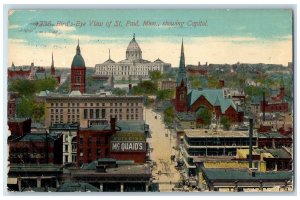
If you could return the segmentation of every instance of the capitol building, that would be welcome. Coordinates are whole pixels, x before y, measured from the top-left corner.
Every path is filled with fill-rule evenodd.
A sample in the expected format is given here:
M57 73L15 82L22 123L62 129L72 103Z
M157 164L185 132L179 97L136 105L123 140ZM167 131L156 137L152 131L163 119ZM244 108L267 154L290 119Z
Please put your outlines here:
M159 58L152 62L142 59L142 52L135 38L135 33L132 39L129 44L126 51L126 59L116 62L111 59L109 53L109 59L103 63L95 65L95 72L94 76L97 77L110 78L113 74L114 80L134 80L149 79L150 71L159 71L163 73L167 71L171 68L171 63L165 63L161 60Z

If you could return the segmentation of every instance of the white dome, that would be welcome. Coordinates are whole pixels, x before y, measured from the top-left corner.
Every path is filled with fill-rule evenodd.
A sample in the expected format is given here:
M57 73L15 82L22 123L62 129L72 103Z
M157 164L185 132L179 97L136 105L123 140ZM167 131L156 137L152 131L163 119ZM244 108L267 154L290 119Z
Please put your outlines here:
M130 42L127 48L126 53L126 59L131 60L138 60L142 59L142 52L138 44L135 39L135 35L134 33L133 38Z

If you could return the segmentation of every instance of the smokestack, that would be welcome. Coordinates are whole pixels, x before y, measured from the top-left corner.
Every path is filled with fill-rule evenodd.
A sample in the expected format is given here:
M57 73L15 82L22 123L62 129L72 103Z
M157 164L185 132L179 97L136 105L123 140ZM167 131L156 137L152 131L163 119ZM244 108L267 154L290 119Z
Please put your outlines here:
M201 62L198 62L198 66L201 66L200 63Z
M116 127L116 118L115 117L111 117L110 122L111 126L111 130L114 134L115 133Z
M252 142L253 134L253 120L251 117L249 120L249 127L250 125L249 130L249 168L252 168L252 156L253 146Z
M265 92L263 92L263 103L262 107L263 115L263 121L265 121L265 103L266 105L265 98Z

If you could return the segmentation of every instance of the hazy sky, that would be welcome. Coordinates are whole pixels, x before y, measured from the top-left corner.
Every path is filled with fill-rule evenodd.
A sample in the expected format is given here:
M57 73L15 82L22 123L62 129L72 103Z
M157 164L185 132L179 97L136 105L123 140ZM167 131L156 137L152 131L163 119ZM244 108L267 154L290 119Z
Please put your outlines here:
M238 62L245 63L273 63L286 65L292 61L292 10L171 10L140 10L9 10L8 38L8 67L13 62L17 65L27 65L34 61L35 65L50 66L51 62L51 54L53 50L55 67L70 67L74 55L76 51L77 39L80 40L81 52L85 60L86 66L92 67L108 59L108 48L111 52L111 59L119 61L124 59L127 46L134 33L143 53L143 58L152 61L158 58L166 62L171 63L173 67L178 67L181 41L183 37L186 60L186 64L209 63L234 63ZM156 22L147 25L143 25L145 21ZM116 21L122 22L120 26Z

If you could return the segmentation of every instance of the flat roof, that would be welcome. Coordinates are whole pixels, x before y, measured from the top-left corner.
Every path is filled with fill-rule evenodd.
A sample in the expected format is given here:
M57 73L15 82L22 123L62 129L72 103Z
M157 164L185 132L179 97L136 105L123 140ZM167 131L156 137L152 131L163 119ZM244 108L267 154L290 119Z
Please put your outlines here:
M185 129L184 131L187 137L192 138L200 138L213 137L211 138L220 137L236 137L238 138L243 137L248 138L249 136L249 132L247 131L230 131L216 130L200 129ZM253 137L255 137L255 134L253 134Z
M294 174L290 171L262 172L255 172L255 176L252 176L251 170L242 168L238 169L218 168L219 169L213 168L202 168L203 172L204 172L206 177L211 180L229 180L233 182L233 181L240 180L240 181L245 180L252 180L256 181L265 180L275 181L282 180L291 180L292 178L292 174Z
M131 164L129 165L118 165L118 167L114 168L108 168L107 167L106 172L98 172L95 170L85 169L75 170L71 172L73 175L84 176L89 175L93 176L97 176L97 175L109 177L122 176L151 176L151 170L148 164Z

